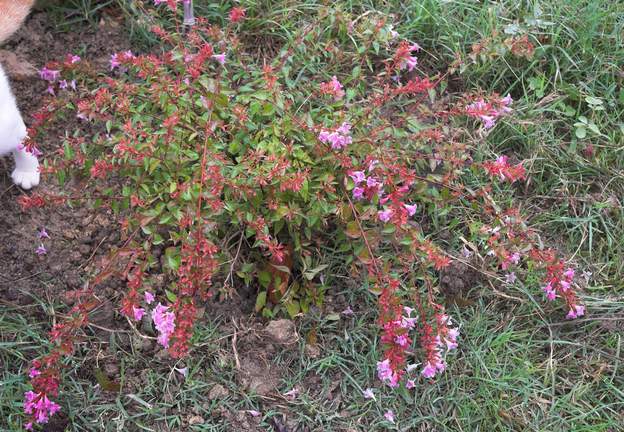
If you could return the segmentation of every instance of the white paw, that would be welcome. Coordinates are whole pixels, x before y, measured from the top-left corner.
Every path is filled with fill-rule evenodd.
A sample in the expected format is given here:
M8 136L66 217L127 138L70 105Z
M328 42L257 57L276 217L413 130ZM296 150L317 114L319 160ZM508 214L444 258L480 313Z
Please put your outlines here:
M33 187L38 185L40 181L40 174L38 170L30 171L20 171L15 169L11 176L14 183L22 188L27 190Z

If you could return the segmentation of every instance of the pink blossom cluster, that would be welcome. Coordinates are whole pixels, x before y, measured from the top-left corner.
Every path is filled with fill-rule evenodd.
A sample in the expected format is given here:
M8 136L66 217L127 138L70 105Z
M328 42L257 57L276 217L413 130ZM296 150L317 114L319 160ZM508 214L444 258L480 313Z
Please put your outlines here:
M46 92L54 96L55 94L55 84L58 80L58 88L62 90L70 89L75 90L77 88L75 79L69 82L66 80L60 80L61 74L59 70L49 68L48 66L45 66L38 72L41 79L48 82L48 86ZM82 60L79 56L71 54L67 54L65 63L70 66ZM57 62L52 64L57 65Z
M403 198L409 190L409 184L406 184L389 193L380 199L380 205L385 206L382 210L378 211L378 216L379 220L385 223L392 221L398 225L403 225L407 223L407 219L415 215L417 208L417 204L408 204L403 202Z
M354 182L355 186L352 192L353 198L357 200L367 199L371 200L377 193L380 197L383 192L383 182L374 176L372 175L367 176L364 171L352 171L349 175ZM369 166L369 172L374 168L374 164L372 162Z
M41 424L47 423L50 417L60 410L60 406L57 404L49 400L47 396L43 393L35 393L32 391L27 391L24 396L24 411L25 413L33 416L35 422ZM25 425L25 429L32 430L33 426L33 422L30 422ZM33 374L33 370L31 368L31 375Z
M581 317L585 315L585 308L583 305L573 304L570 309L567 315L566 314L566 318L571 319L573 319Z
M155 327L159 331L158 341L163 347L168 348L169 346L169 340L175 329L175 316L174 312L168 310L170 308L159 303L152 312L151 316Z
M47 81L51 83L56 82L60 77L60 71L58 70L54 70L50 69L46 66L45 66L39 71L39 75L41 79Z
M557 297L558 293L567 299L572 296L571 293L572 284L575 276L575 272L573 268L568 268L560 275L552 274L548 282L542 289L549 301L553 301ZM574 319L585 315L585 307L576 303L573 299L572 301L568 301L569 310L566 316L569 319Z
M131 52L133 51L128 50L128 51L117 53L112 54L110 60L110 69L111 71L115 69L120 67L123 63L124 61L128 61L133 59L137 57Z
M343 89L343 85L339 81L335 75L329 82L325 82L320 84L321 92L324 94L332 95L335 99L335 100L339 100L344 97L345 93Z
M417 66L418 62L417 57L413 56L412 53L414 51L418 52L421 48L417 43L411 44L404 42L398 46L397 52L395 56L398 61L398 67L400 71L406 69L410 72Z
M170 310L170 307L158 303L151 312L151 317L155 327L159 334L157 340L164 348L169 348L169 341L176 328L176 317L174 312ZM130 310L133 318L137 321L141 321L146 312L146 309L138 306L137 301L129 302L125 307ZM148 306L155 302L155 295L147 290L144 294L144 301Z
M503 261L500 267L504 270L508 270L512 265L516 265L520 264L521 254L517 252L515 252L511 254L506 256Z
M533 250L530 252L532 260L542 263L546 263L546 273L545 284L542 288L548 300L552 301L559 297L565 301L568 308L567 319L573 319L584 316L586 312L585 307L579 303L579 299L573 286L575 274L574 269L566 266L564 262L556 257L556 254L552 249L546 250Z
M450 327L451 323L451 319L448 315L441 313L436 313L437 331L434 335L434 329L428 324L425 324L423 328L422 343L427 359L425 365L421 371L421 375L426 378L432 378L439 373L442 373L446 368L446 364L443 357L443 351L449 352L457 348L457 338L459 335L459 329Z
M378 211L378 216L381 222L389 222L395 214L396 209L390 208L386 208L383 210ZM417 204L410 204L400 203L399 210L400 208L401 213L405 212L411 218L416 212L417 208Z
M50 240L50 237L45 228L42 228L37 234L38 239L41 241L40 245L36 248L35 253L38 255L46 255L48 251L44 245L43 240L46 239Z
M226 62L226 53L222 53L220 54L212 54L214 55L210 56L223 66Z
M333 132L328 131L323 129L320 133L318 137L321 142L331 144L331 148L335 150L339 150L343 148L352 143L351 130L351 125L347 122L343 122L339 128Z
M497 177L502 181L508 181L513 184L515 181L524 179L526 176L526 171L522 164L512 165L509 164L509 159L506 155L501 155L494 161L487 161L483 163L483 166L489 175Z
M426 353L426 361L420 374L426 378L431 378L445 370L446 366L444 359L444 353L454 350L458 347L457 339L459 335L459 329L451 326L451 318L443 313L436 313L437 328L434 332L433 327L427 323L423 323L422 333L420 343ZM409 337L409 331L415 328L418 317L412 315L414 309L404 306L404 314L401 319L390 322L384 323L384 332L381 339L383 343L388 344L388 335L394 335L393 343L396 348L406 351L412 343ZM397 387L402 376L406 373L410 373L417 366L409 365L403 370L398 371L393 367L392 358L387 358L377 363L377 375L380 380L390 387ZM415 379L408 379L405 386L410 389L415 387Z
M478 118L483 122L485 129L490 129L495 125L498 118L513 111L510 107L513 101L510 95L503 98L494 98L488 102L483 99L480 99L466 106L465 110L466 114L472 117Z

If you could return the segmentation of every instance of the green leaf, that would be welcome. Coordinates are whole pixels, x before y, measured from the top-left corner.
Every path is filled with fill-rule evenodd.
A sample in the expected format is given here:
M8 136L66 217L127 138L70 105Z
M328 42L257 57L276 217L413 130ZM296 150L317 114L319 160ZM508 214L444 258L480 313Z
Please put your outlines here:
M177 248L173 247L170 247L165 250L165 263L167 267L173 271L177 271L180 265L180 257Z
M299 302L295 301L293 301L286 304L285 307L290 317L293 318L300 312L300 307Z
M167 289L165 289L166 296L168 300L172 303L174 303L177 301L177 297L176 294Z
M117 382L110 380L106 374L99 368L95 368L94 373L96 379L98 383L103 390L107 392L119 392L122 386Z
M258 295L256 299L255 308L255 312L259 312L263 309L266 304L267 298L267 291L263 291L258 294Z
M323 264L313 269L307 271L303 273L303 276L308 280L312 280L319 273L328 267L328 265L327 264Z
M261 286L265 288L268 288L271 282L272 277L270 273L266 271L262 271L258 272L258 280Z
M586 129L583 127L577 127L575 131L576 138L583 139L586 137Z

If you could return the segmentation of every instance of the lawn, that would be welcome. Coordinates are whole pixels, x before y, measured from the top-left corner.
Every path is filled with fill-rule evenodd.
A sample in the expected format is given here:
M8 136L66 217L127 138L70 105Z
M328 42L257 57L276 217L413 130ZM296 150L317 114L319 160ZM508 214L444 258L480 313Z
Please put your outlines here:
M232 6L245 7L246 16L239 33L242 45L258 59L274 56L297 40L298 31L330 12L353 22L385 18L402 38L420 44L419 72L432 75L457 65L442 84L454 95L468 90L512 96L514 112L485 134L474 133L469 143L478 162L506 154L525 162L527 181L515 186L506 204L521 208L543 243L556 248L573 264L584 286L579 295L588 309L585 317L568 321L562 308L545 302L536 276L508 284L486 272L467 278L462 292L445 296L447 310L461 328L458 351L449 357L447 370L434 380L420 380L413 391L385 386L375 377L380 354L376 296L350 263L338 259L339 251L328 247L321 251L329 275L334 275L323 304L291 319L282 311L273 323L253 312L256 298L247 292L226 292L220 302L206 305L196 323L191 357L173 361L148 338L149 329L127 324L111 302L120 298L113 284L100 294L111 301L94 311L99 316L85 329L75 354L66 365L59 401L63 412L42 430L57 431L450 431L618 431L624 429L624 378L621 341L624 334L624 127L624 1L556 1L336 1L244 0L236 3L195 0L195 14L223 25ZM87 264L113 236L105 219L78 225L89 213L76 209L53 217L58 230L87 229L97 232L88 249L79 249L79 235L65 236L61 271L32 262L16 275L0 269L0 430L20 430L23 423L23 393L28 390L28 364L48 347L47 333L71 304L60 292L71 292L90 276ZM36 14L55 26L49 36L69 40L82 32L114 31L119 49L127 44L136 52L159 50L154 37L145 30L145 17L131 2L75 0L46 3ZM1 223L2 259L10 259L9 236L27 235L16 225L41 227L46 221L26 214ZM342 70L326 70L323 57L310 57L304 70L293 73L293 88L308 76L342 77L353 65L342 65ZM342 48L357 44L349 34L327 32L317 44ZM527 33L532 52L512 56L506 39ZM86 41L81 55L109 58L105 42ZM442 239L452 237L451 219L441 214L433 229ZM18 212L16 191L0 194L0 205ZM73 284L65 277L70 271L79 281ZM376 397L365 398L363 392L370 387ZM447 240L459 250L460 238ZM390 409L394 415L393 423L385 415ZM70 259L75 248L84 253ZM22 264L12 262L12 272Z

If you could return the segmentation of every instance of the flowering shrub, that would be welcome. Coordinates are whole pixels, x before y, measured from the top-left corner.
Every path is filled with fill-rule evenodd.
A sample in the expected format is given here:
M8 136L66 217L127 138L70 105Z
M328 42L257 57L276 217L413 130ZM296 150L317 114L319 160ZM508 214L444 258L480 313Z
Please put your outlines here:
M517 275L528 270L543 273L547 299L563 298L571 319L585 313L574 292L574 274L554 252L538 247L537 236L516 208L501 208L496 198L513 194L513 184L527 177L523 163L510 164L507 156L478 163L476 150L465 143L477 127L485 133L512 110L511 96L472 94L441 96L441 85L447 75L424 76L417 70L419 45L402 40L383 19L362 20L357 25L332 12L301 30L298 38L272 59L259 59L244 50L235 30L246 18L245 10L234 8L228 26L220 28L200 19L188 34L155 26L151 29L167 48L160 54L111 53L109 71L98 73L76 55L46 66L41 77L49 82L50 102L37 116L27 147L34 153L38 136L64 115L74 115L84 123L47 161L42 172L64 184L69 176L78 177L82 194L73 194L68 185L66 197L34 195L21 200L24 209L75 200L81 195L89 203L114 209L124 239L70 313L70 319L53 327L53 352L34 362L31 374L33 389L26 394L25 410L35 422L43 423L60 408L50 400L58 395L63 357L73 354L73 343L96 303L90 291L111 276L127 280L127 293L118 308L130 320L152 319L160 343L174 358L188 355L199 304L247 283L258 287L256 310L268 318L283 313L293 317L322 302L326 286L322 248L338 250L344 265L366 278L378 298L383 358L377 365L378 378L390 387L415 387L419 375L428 380L445 371L448 354L459 346L459 329L441 305L436 287L439 272L455 260L466 262L475 252L483 256L484 265L513 284ZM452 224L453 231L467 233L474 241L470 250L453 240L436 239L433 224ZM324 48L317 43L336 32L348 32L358 45ZM303 76L304 65L311 58L323 58L325 75ZM169 290L147 292L151 277L164 272L170 278ZM175 10L176 1L162 1L164 7ZM164 249L163 260L156 259L155 248Z

